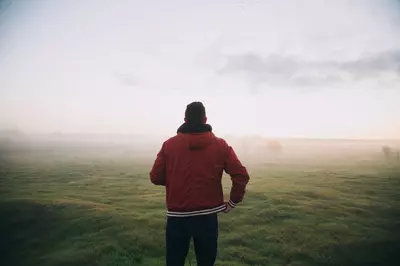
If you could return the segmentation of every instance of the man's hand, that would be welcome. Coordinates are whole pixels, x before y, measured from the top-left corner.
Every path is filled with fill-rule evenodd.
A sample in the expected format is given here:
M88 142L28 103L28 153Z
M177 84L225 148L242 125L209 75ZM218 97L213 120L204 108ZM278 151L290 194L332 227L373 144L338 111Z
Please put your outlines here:
M225 208L224 212L227 213L229 213L233 208L227 203L225 203L226 208Z

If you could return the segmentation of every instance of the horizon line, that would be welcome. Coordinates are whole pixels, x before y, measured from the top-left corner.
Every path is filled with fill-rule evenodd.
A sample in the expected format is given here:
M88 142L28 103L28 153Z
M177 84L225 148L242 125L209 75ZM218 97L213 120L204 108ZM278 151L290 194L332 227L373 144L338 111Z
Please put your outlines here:
M237 135L233 134L221 134L224 138L235 137L245 138L248 137L259 137L272 140L303 140L316 141L320 140L341 141L400 141L400 138L365 138L343 137L297 137L295 136L291 137L287 137L271 136L259 134L241 134ZM34 136L32 135L41 136L70 136L77 135L86 136L90 135L105 136L138 136L161 137L165 137L170 134L159 134L159 135L143 133L132 133L100 132L96 133L74 132L45 132L38 133L30 132L26 132L18 130L10 130L6 129L4 130L0 130L0 135L6 133L16 133L17 135Z

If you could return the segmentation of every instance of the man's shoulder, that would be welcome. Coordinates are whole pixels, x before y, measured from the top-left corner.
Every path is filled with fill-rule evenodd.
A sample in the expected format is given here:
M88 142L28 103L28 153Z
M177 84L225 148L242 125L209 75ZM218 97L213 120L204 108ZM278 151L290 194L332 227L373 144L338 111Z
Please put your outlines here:
M227 146L227 143L225 139L221 137L219 137L215 135L214 136L218 143L225 146L226 144Z
M172 136L168 138L163 142L163 146L165 147L170 146L168 147L174 146L178 145L177 144L182 142L182 136L179 135L181 134L176 134L178 135Z
M178 141L180 137L178 133L177 135L173 136L170 137L165 140L164 143L168 143Z

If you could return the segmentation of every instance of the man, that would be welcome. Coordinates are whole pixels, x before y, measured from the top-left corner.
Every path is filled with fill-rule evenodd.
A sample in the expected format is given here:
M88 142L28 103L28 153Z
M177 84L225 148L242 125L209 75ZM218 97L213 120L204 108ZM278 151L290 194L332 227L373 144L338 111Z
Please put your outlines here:
M150 179L153 184L166 186L167 217L166 236L166 260L167 266L184 266L190 243L191 238L193 238L196 257L198 266L213 266L217 255L218 221L217 214L221 212L229 213L238 203L242 201L249 178L246 168L241 163L234 151L224 140L215 136L212 132L212 127L207 122L205 108L201 102L191 102L186 108L184 122L177 131L177 135L164 142L158 154L150 173ZM232 185L229 202L224 202L223 188L221 183L223 170L231 176Z

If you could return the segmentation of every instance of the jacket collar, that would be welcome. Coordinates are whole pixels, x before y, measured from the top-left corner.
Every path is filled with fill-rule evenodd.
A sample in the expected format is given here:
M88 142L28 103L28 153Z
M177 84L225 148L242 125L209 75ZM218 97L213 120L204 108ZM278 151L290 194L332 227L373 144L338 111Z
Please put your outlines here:
M189 134L192 133L199 133L212 132L212 128L211 125L207 124L194 124L184 123L178 128L177 133Z

